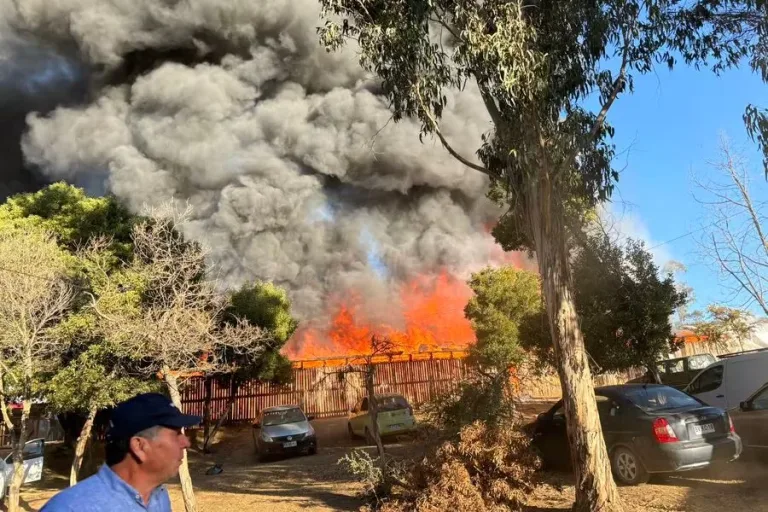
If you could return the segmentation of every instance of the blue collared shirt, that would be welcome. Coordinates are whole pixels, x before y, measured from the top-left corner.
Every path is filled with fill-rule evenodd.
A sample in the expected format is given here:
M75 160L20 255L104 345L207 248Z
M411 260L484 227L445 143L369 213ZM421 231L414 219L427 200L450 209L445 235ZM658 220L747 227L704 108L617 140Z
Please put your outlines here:
M105 464L100 469L96 474L69 488L59 493L46 503L40 512L137 512L141 511L150 512L171 512L170 500L165 486L161 486L155 489L150 496L149 503L145 504L139 492L125 482Z

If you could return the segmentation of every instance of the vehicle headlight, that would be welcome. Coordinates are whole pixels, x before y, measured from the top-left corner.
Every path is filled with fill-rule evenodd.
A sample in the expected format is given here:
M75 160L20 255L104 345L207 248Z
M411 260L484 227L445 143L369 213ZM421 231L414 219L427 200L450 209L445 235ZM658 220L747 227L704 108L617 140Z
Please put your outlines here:
M266 432L262 432L261 435L261 439L266 442L272 442L273 440Z
M310 437L311 437L315 436L315 432L312 426L310 425L306 435Z

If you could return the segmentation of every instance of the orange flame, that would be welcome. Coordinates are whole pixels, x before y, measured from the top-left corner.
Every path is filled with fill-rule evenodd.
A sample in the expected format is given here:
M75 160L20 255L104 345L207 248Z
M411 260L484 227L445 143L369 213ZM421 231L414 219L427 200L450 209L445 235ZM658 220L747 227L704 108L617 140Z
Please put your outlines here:
M464 308L472 294L471 290L465 282L444 271L435 276L420 276L402 286L399 291L402 303L405 326L401 331L387 324L371 324L361 311L362 300L359 292L352 290L347 295L348 299L341 302L333 315L331 325L326 329L308 327L300 328L286 345L283 351L286 356L293 360L369 354L371 350L371 337L375 335L386 336L395 344L397 352L414 353L436 350L461 350L475 341L475 335L470 323L464 315Z
M329 300L331 307L327 318L332 318L329 326L318 327L317 320L302 325L284 347L283 353L293 361L363 355L370 354L372 335L386 336L395 344L397 353L414 354L444 350L453 351L464 351L476 340L474 331L464 314L464 309L472 294L471 289L464 280L442 269L436 273L418 276L410 281L399 286L400 304L387 306L401 308L404 327L397 329L388 324L371 321L363 311L364 300L359 290L345 290L342 299ZM492 240L490 233L494 222L483 226L489 240L488 264L493 266L508 265L535 270L535 263L531 261L521 252L506 252Z

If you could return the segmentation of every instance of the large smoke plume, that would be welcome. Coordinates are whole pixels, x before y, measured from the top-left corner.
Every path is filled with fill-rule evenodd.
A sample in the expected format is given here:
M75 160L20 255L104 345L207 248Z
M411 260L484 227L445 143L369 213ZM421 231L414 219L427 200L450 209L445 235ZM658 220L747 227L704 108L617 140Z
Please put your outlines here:
M329 298L353 288L364 293L368 317L397 324L398 318L382 318L397 311L396 285L414 276L444 269L459 275L488 263L495 246L484 228L499 212L485 197L487 178L457 163L436 142L419 143L417 124L408 120L395 124L372 79L358 66L354 50L329 54L318 44L319 6L315 0L273 2L208 0L23 0L1 13L17 33L3 42L0 78L8 76L31 48L43 48L57 59L37 57L29 76L52 76L68 69L88 95L78 105L60 106L50 113L30 115L22 146L26 162L50 180L66 179L99 194L109 189L135 209L174 200L192 204L193 216L186 234L207 244L227 286L255 278L271 280L289 289L297 314L305 320L326 317ZM489 125L479 96L463 93L452 98L441 126L458 151L470 157ZM71 89L52 99L53 79L42 92L51 102L73 97Z

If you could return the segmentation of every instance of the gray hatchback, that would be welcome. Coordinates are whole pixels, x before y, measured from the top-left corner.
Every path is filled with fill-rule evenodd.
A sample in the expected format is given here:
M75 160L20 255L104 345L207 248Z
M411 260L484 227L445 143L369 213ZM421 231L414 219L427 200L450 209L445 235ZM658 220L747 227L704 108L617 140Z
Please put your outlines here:
M259 460L263 461L273 455L312 454L317 453L317 442L315 430L310 423L315 417L305 415L301 408L295 404L265 408L261 413L259 419L253 425L253 433L254 441Z

